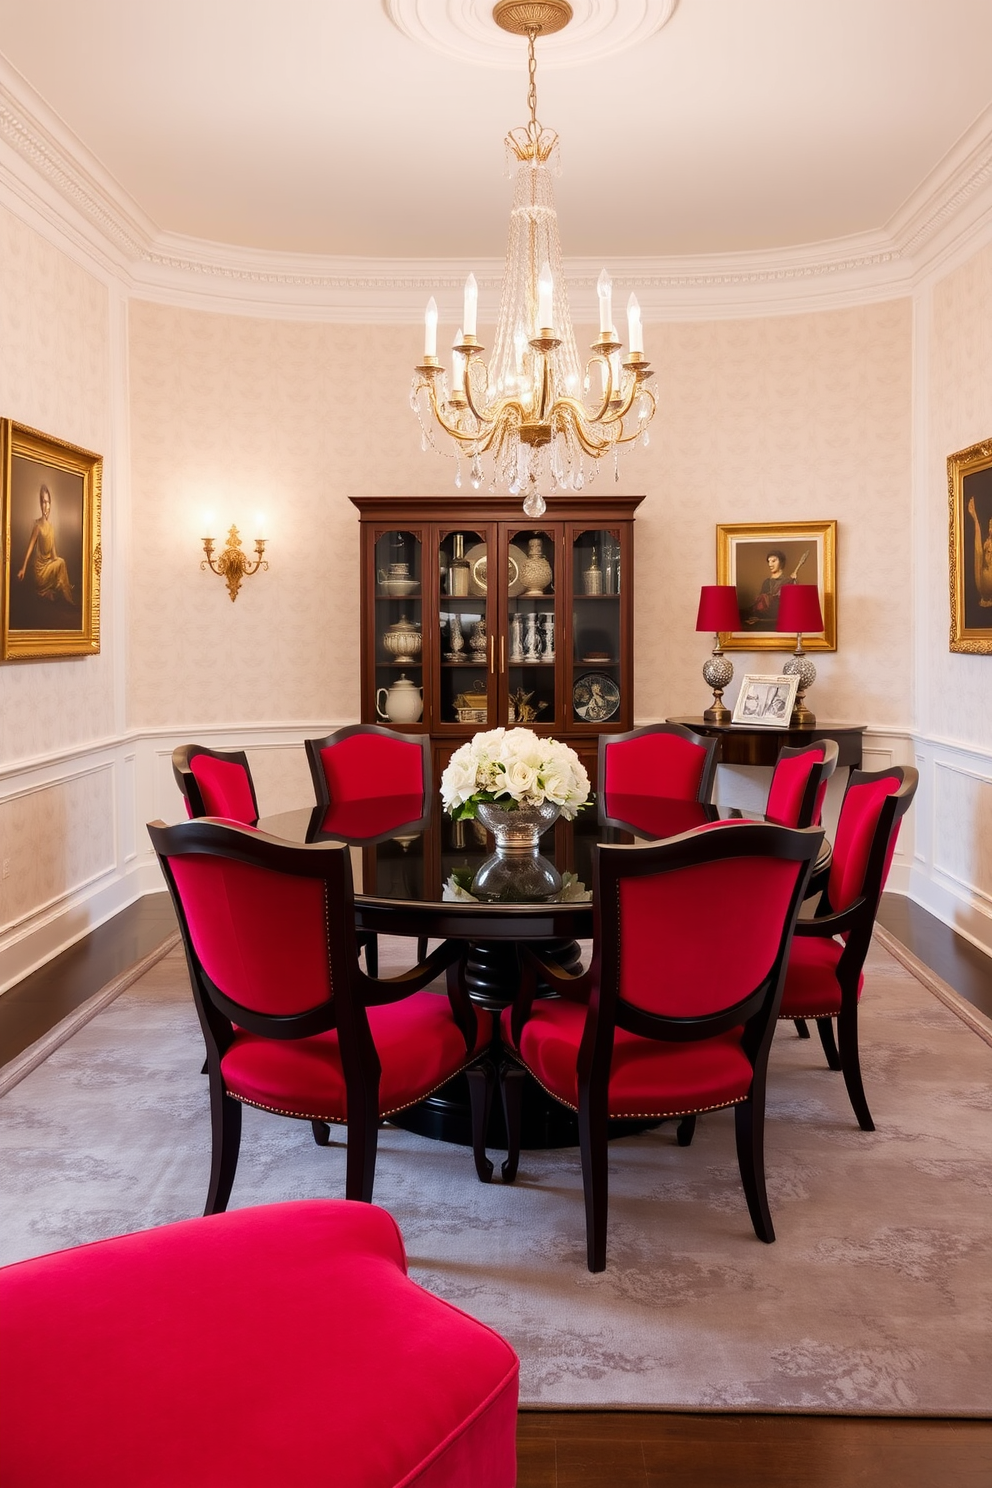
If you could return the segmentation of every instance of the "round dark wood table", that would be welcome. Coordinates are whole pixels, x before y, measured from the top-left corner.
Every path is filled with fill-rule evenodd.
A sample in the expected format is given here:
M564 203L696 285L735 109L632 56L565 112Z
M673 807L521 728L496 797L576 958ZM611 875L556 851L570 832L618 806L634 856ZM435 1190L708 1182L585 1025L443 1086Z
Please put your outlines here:
M498 1014L513 1001L520 980L519 943L537 943L567 970L580 966L580 941L592 937L593 913L591 898L593 850L597 843L630 843L673 836L727 815L714 806L679 800L633 797L623 800L625 828L601 826L591 805L571 823L560 819L541 839L541 852L565 878L561 896L553 902L477 902L463 895L494 845L478 822L454 823L440 814L431 821L410 818L419 805L408 798L377 799L363 818L374 830L371 836L356 833L363 819L353 805L346 809L304 808L258 819L257 829L290 842L344 841L352 848L357 930L418 939L456 939L466 942L465 976L469 994L478 1005L495 1014L494 1059L499 1062ZM419 1105L390 1119L393 1123L435 1138L471 1145L469 1102L464 1075ZM524 1100L524 1145L535 1148L578 1144L577 1118L528 1079ZM494 1148L506 1147L502 1112L495 1101L487 1140ZM626 1131L643 1129L645 1123L616 1123Z

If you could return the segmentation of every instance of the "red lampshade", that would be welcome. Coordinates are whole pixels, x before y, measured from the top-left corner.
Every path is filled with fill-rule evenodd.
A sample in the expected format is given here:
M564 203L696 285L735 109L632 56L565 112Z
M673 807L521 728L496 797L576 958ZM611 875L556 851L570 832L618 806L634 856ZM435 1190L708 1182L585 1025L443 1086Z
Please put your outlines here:
M702 585L700 591L700 598L695 630L715 632L741 630L741 623L736 588L731 585Z
M818 633L824 628L817 585L813 584L788 584L781 587L776 629L780 632L795 633Z

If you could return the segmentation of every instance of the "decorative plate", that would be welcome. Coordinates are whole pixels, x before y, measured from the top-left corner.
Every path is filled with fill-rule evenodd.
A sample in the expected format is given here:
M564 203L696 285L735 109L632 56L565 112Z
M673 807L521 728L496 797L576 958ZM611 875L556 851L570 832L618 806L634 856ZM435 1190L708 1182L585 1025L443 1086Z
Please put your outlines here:
M602 722L613 716L620 706L620 691L615 681L606 674L599 672L589 672L578 678L573 687L573 708L577 717L587 722Z
M487 544L481 543L472 547L465 556L470 566L470 578L469 582L470 594L474 596L485 596L487 592ZM508 576L509 580L508 595L513 598L523 593L526 585L521 573L526 556L516 545L511 544L508 549Z

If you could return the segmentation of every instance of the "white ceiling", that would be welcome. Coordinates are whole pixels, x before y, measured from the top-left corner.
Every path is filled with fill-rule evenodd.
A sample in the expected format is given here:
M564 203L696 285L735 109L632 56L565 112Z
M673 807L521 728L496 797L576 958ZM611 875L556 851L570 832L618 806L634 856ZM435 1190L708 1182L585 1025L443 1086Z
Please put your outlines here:
M376 0L0 0L0 51L162 232L272 251L388 258L498 258L504 248L510 186L504 175L503 135L526 120L526 46L521 40L519 69L452 58L403 34ZM691 255L811 244L883 227L992 101L992 4L987 0L680 0L669 22L635 46L597 61L551 68L538 71L540 117L561 134L563 175L557 187L563 246L569 257ZM406 0L416 10L450 15L468 0Z

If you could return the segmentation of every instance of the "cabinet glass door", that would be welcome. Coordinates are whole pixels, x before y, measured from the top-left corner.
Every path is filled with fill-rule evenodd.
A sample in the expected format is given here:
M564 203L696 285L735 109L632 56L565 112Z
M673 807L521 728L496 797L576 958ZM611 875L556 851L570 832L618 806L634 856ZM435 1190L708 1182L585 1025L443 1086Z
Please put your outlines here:
M572 533L572 675L570 691L570 725L597 727L616 717L628 700L622 698L621 551L619 532L606 529L583 529Z
M495 556L495 535L487 529L479 531L466 528L440 533L438 548L439 618L439 681L437 725L445 729L475 730L496 725L496 710L493 660L495 643L494 630L495 609L490 606L491 580L490 569Z
M506 676L508 725L556 724L556 662L558 642L556 603L558 585L556 529L546 528L509 529L506 562L507 622L505 641L505 665L500 665Z
M395 529L382 531L375 540L375 710L378 721L404 727L419 723L423 713L423 682L422 631L423 599L422 582L423 545L419 533Z

